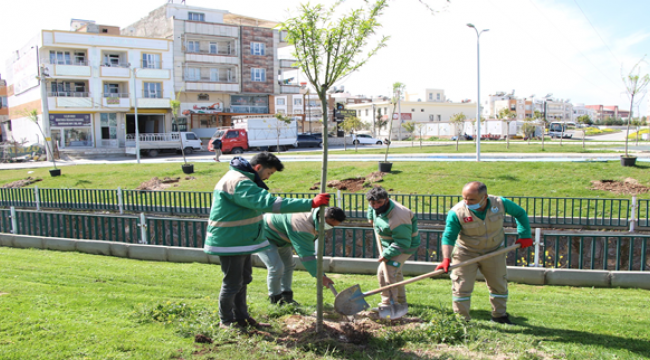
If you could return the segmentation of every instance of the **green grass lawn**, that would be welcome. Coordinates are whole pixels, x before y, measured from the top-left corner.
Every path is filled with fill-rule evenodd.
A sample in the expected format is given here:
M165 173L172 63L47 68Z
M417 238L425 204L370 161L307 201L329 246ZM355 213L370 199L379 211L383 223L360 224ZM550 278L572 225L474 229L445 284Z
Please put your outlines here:
M618 146L612 145L587 145L583 150L581 142L564 140L561 147L559 139L551 141L545 141L544 150L542 150L542 145L537 143L528 144L522 141L511 141L509 150L506 146L506 141L500 141L496 142L488 141L481 141L481 153L508 153L512 154L521 153L538 153L542 154L559 153L611 153L616 151L610 149ZM460 141L458 151L455 143L444 143L432 145L423 145L421 149L418 141L414 141L413 146L403 147L391 147L388 154L432 153L476 153L476 146L474 142ZM356 153L361 154L385 154L385 148L366 149L363 145L358 145ZM348 144L346 153L351 152L355 153L353 144ZM291 155L301 154L306 155L313 155L315 153L301 152L299 153L291 153ZM339 155L342 150L336 150L331 153ZM401 143L411 144L410 142L404 141Z
M650 166L642 163L634 167L621 167L620 162L538 162L398 162L393 164L393 172L385 176L381 185L395 193L416 194L458 195L466 182L477 180L486 183L491 194L506 196L585 197L614 198L626 197L609 192L589 190L592 180L602 180L607 179L622 180L628 177L636 179L644 185L650 185ZM228 163L195 163L195 180L187 180L178 163L85 165L62 167L62 176L51 178L47 168L38 169L6 170L0 172L0 185L31 176L44 179L34 184L41 188L73 188L96 189L134 189L141 183L155 177L181 177L180 182L167 190L198 191L212 191L216 183L228 169ZM276 173L267 183L273 192L316 192L308 189L320 180L321 164L317 162L285 162L285 171ZM377 169L377 162L329 162L328 167L328 180L338 180L366 176ZM639 198L650 198L650 193L641 193Z
M304 305L300 309L282 309L267 304L265 269L255 269L253 283L249 286L248 299L252 316L272 323L273 327L268 334L241 334L217 329L218 294L222 275L218 265L150 262L74 253L0 247L0 358L9 360L38 359L382 359L472 359L480 358L521 359L650 359L648 291L632 289L611 289L535 286L511 284L508 311L518 326L509 327L489 323L488 291L482 283L478 283L473 298L472 322L467 326L447 315L451 300L449 279L424 280L407 286L411 317L418 317L427 321L417 328L399 327L382 322L370 336L367 347L353 347L334 341L324 342L315 337L301 343L284 341L292 310L304 315L313 313L315 301L315 282L306 272L297 271L294 278L295 298ZM339 291L358 283L365 292L377 287L376 276L331 274ZM464 341L447 338L447 344L437 345L441 335L455 330L468 331ZM210 336L215 342L210 345L193 343L197 332ZM326 312L332 312L333 297L330 292L324 292ZM366 298L371 305L380 298L376 295Z

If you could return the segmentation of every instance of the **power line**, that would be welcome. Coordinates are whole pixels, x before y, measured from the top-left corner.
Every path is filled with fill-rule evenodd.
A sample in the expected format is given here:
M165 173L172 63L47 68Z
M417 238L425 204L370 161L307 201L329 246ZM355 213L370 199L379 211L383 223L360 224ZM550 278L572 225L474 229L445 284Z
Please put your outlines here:
M533 0L529 0L538 12L543 15L546 20L562 35L569 44L573 47L595 68L606 78L613 83L617 87L621 85L614 81L601 71L601 69L591 62L591 60L576 46L569 40L565 33L556 26L546 15L546 14L541 11L534 2Z
M604 40L591 22L582 9L578 3L577 0L574 0L574 1L576 5L583 15L590 25L594 31L596 33L615 60L617 63L621 63L621 62L615 55L613 51L612 51Z

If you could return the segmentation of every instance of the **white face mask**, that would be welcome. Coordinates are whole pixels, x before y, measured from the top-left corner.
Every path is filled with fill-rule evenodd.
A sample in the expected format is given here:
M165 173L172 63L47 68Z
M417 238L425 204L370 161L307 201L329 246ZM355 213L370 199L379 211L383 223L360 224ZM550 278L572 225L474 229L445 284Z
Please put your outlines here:
M326 221L324 224L324 230L326 231L334 228L333 227L333 226L329 224Z

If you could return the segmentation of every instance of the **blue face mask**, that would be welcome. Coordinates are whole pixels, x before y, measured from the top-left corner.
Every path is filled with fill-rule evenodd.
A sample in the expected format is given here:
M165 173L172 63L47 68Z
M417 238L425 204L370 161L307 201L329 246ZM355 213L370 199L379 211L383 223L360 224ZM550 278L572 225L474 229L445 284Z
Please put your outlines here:
M480 204L484 201L480 201L479 203L473 204L472 205L466 204L466 207L471 210L476 210L480 209L482 205Z

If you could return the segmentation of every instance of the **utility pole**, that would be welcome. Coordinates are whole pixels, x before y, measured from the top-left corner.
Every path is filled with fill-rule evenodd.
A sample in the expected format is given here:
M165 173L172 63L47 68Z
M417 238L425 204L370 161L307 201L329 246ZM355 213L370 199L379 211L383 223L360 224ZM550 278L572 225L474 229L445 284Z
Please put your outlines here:
M399 139L397 140L401 141L402 140L401 131L402 126L401 107L401 88L398 92L398 133Z
M136 72L137 68L132 68L133 72L133 92L134 102L135 124L135 142L136 150L135 148L136 153L137 163L140 164L140 151L139 130L138 113L137 104L137 100L136 77Z
M40 70L39 77L41 94L42 116L43 127L43 131L45 135L45 144L47 159L48 161L52 161L53 157L51 142L50 122L49 115L49 105L48 101L47 90L46 77L48 77L47 70L44 65L40 65Z

